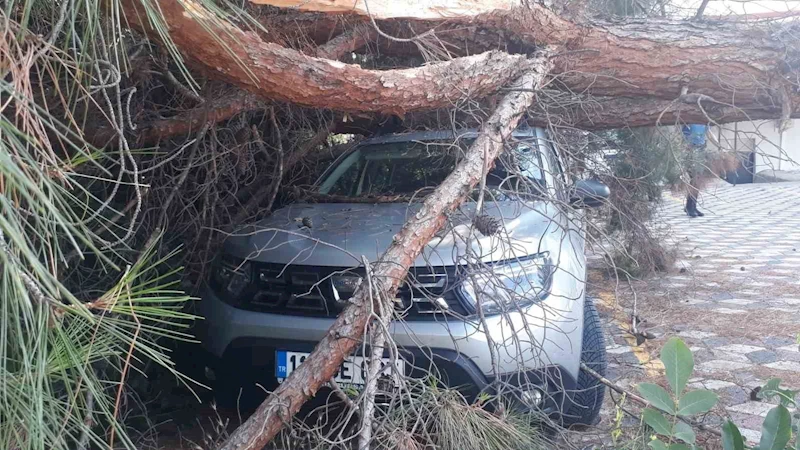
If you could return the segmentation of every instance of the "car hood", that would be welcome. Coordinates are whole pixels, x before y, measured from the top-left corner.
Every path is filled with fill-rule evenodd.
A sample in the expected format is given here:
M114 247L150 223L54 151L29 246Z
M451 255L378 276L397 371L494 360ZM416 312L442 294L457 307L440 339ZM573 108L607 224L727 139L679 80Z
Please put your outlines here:
M422 204L392 203L370 204L321 203L317 204L296 204L277 210L269 217L257 223L242 227L226 240L224 247L227 254L262 262L319 266L350 267L360 265L362 257L374 262L392 242L408 217L416 213ZM563 237L562 229L554 219L560 212L549 202L526 202L508 201L485 204L484 214L499 218L505 225L505 230L497 235L486 237L470 225L477 204L469 202L450 215L447 225L433 238L415 262L415 266L452 266L462 257L470 253L479 257L485 262L521 257L545 250Z

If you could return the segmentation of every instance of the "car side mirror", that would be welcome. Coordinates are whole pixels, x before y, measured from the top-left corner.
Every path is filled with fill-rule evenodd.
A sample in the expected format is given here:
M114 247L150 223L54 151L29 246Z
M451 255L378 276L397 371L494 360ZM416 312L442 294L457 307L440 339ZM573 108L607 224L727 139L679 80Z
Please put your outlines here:
M606 203L611 191L608 186L599 181L590 179L591 180L579 180L574 184L570 198L570 204L576 207L599 207Z

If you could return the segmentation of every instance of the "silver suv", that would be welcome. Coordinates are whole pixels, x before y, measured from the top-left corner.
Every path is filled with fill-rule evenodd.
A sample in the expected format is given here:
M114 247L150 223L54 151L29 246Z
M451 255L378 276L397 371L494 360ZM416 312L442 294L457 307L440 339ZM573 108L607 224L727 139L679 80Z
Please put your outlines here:
M582 361L601 374L605 372L605 352L601 326L594 305L585 295L586 271L581 208L601 204L609 188L590 179L571 184L555 147L541 128L516 131L503 155L488 173L481 203L479 192L448 218L448 223L419 256L395 299L396 317L390 329L402 357L387 360L386 371L419 378L433 372L441 383L460 389L468 399L485 392L524 407L542 410L566 424L592 424L597 417L604 393L603 386L579 368ZM252 386L274 387L300 365L351 297L363 273L363 258L375 262L410 215L419 208L421 198L445 179L477 133L437 131L385 136L363 142L336 160L315 184L304 201L284 207L258 223L244 226L226 241L202 295L200 339L215 362L208 367L222 389L247 390L239 399L250 399L262 390ZM363 358L359 352L344 363L335 377L340 384L363 385Z

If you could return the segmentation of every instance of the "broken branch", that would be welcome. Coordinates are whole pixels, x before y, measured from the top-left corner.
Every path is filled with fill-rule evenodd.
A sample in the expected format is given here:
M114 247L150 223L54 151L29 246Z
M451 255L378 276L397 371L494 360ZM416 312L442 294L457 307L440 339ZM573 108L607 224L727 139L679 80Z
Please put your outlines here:
M338 59L347 54L355 51L365 46L370 42L374 40L378 35L374 27L367 24L360 24L351 30L343 33L318 47L316 53L315 57L334 60Z
M294 166L301 161L312 151L324 143L327 138L330 134L332 129L332 124L328 124L321 128L306 142L287 156L279 143L279 170L277 170L272 184L266 190L256 191L242 208L240 213L236 215L232 223L237 224L241 223L254 214L257 207L270 195L270 200L265 210L270 211L278 192L279 184L285 174L291 171ZM277 123L273 121L273 127L277 127Z

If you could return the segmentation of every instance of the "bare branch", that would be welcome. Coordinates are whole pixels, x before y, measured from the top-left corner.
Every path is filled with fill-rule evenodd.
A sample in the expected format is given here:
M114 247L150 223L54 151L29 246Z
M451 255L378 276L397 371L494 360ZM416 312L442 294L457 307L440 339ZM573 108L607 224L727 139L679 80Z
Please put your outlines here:
M355 51L362 48L377 37L377 32L374 28L366 24L361 24L351 30L341 34L317 48L316 57L336 60L348 53Z

